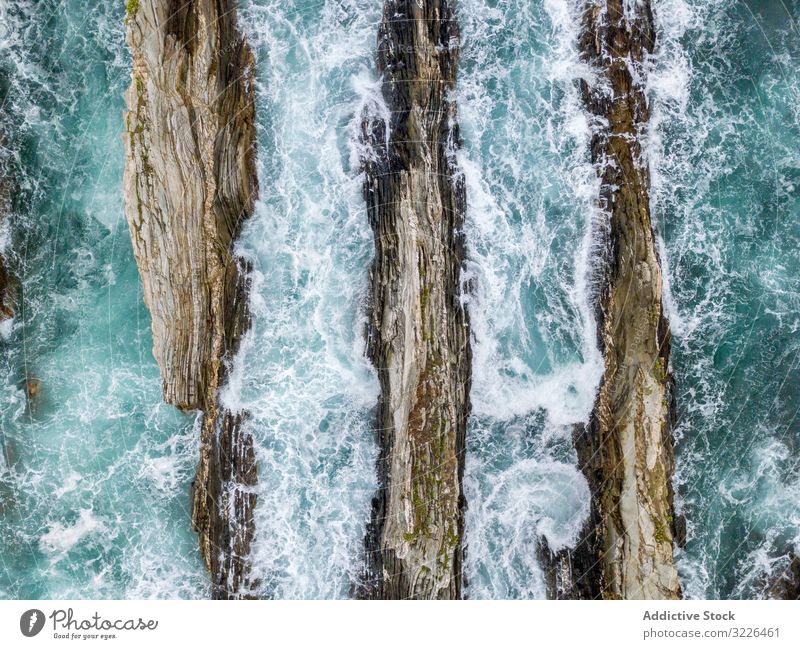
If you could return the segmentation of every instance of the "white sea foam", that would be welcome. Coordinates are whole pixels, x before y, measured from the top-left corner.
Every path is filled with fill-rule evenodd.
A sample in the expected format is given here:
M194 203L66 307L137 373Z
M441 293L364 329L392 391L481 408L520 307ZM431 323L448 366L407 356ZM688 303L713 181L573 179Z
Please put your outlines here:
M478 586L470 586L470 594L477 597L510 598L544 598L546 594L540 569L537 562L540 544L544 537L552 550L557 551L574 543L588 512L589 495L586 481L573 465L555 462L519 459L506 469L498 472L477 462L465 482L470 493L482 492L482 497L470 502L471 516L483 525L481 532L468 534L467 558L475 554L482 559L470 563L481 567L483 574L470 576L479 579ZM475 477L482 469L492 473L491 480L486 484L479 484Z
M82 478L81 474L80 474L75 471L71 471L66 477L62 486L55 490L54 495L56 498L60 498L66 494L75 490Z
M723 0L668 0L656 10L659 47L648 89L652 107L651 130L646 145L651 167L653 213L663 238L661 253L666 273L666 303L673 332L673 363L678 389L676 507L687 516L687 548L676 553L684 594L689 598L759 596L759 585L797 543L796 467L785 440L797 440L789 420L795 413L793 382L795 345L792 341L800 291L792 271L797 237L786 225L790 213L782 202L792 200L794 170L798 165L792 122L798 86L794 69L782 67L782 54L795 37L787 32L784 11L728 3ZM757 86L751 79L758 70Z
M587 156L590 130L574 81L591 77L591 72L579 59L575 46L578 26L575 2L547 0L542 4L512 3L501 8L475 0L460 5L464 46L458 97L465 148L458 158L467 183L469 263L465 274L472 292L468 300L473 336L473 417L469 427L465 487L467 502L465 573L470 597L544 597L544 585L536 560L536 546L543 538L556 550L572 542L588 510L588 491L584 477L575 469L571 440L572 426L588 418L602 371L602 360L596 346L587 263L593 248L596 214L592 206L598 182Z
M0 322L0 336L4 341L8 341L11 337L14 328L15 320L14 318L8 318Z
M51 523L48 527L48 531L40 537L40 547L43 552L52 555L63 555L70 551L88 535L104 531L105 527L102 521L97 518L91 510L85 509L80 511L78 520L72 525L64 525L59 522Z
M0 519L0 539L9 572L0 572L0 591L19 598L56 597L123 597L150 582L149 596L197 596L207 593L207 579L189 523L188 487L197 457L196 435L191 435L191 421L163 404L146 313L122 211L122 92L130 82L129 53L124 41L124 7L117 3L87 3L80 8L60 0L22 1L2 2L0 60L10 87L0 102L0 116L7 149L2 162L13 174L15 211L7 221L13 229L15 249L8 248L25 297L3 349L0 395L3 441L13 465L3 475L3 498L12 493L12 515ZM146 554L151 560L148 574L137 575L131 568ZM24 389L27 380L36 379L39 391L29 399ZM173 582L156 580L168 565Z

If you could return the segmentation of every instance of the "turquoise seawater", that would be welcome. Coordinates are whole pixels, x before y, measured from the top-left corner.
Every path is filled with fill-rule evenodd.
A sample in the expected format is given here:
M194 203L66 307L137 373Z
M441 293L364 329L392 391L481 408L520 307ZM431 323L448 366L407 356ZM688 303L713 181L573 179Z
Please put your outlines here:
M374 250L362 194L358 157L358 133L363 105L375 94L373 56L382 3L370 0L308 1L247 1L240 21L254 48L258 62L257 86L260 200L238 248L253 264L253 328L246 338L227 396L230 407L244 407L252 414L247 424L256 440L259 475L255 541L253 547L254 570L262 578L262 596L281 598L344 598L363 569L363 544L372 498L377 487L374 409L378 396L378 380L365 355L364 332L367 271Z
M160 381L123 210L122 94L130 81L122 2L0 0L0 166L14 181L14 208L0 237L20 286L17 316L0 338L0 597L206 597L209 591L189 519L189 492L197 451L196 421L161 403ZM689 523L687 545L677 556L687 597L753 597L765 575L800 546L798 331L800 326L799 217L800 1L660 0L655 3L660 42L647 84L654 117L645 148L653 179L653 210L665 265L674 344L672 364L678 387L676 502ZM373 63L381 0L243 0L239 20L256 53L260 199L237 247L253 264L252 324L223 397L231 408L247 408L260 462L253 563L265 598L345 598L363 566L363 538L376 485L374 419L378 381L364 354L365 295L373 244L361 193L359 126L364 110L384 111ZM475 598L539 598L545 595L536 551L543 537L554 549L572 544L588 509L588 493L571 448L571 425L588 417L603 365L595 344L590 283L597 183L587 152L590 131L575 84L585 71L576 50L578 0L461 0L462 60L456 94L464 143L458 159L468 187L466 288L474 340L473 392L465 475L467 596Z
M554 551L573 543L588 510L588 485L576 468L572 440L572 425L588 418L602 370L586 278L596 217L592 202L598 191L596 175L588 160L589 127L577 93L576 80L586 71L580 63L575 46L578 22L574 2L547 2L466 0L460 4L464 47L457 94L464 142L460 163L467 180L468 213L466 230L470 259L466 274L472 292L468 302L474 338L472 416L468 429L465 488L467 498L465 568L468 596L476 598L545 598L537 550L543 536Z

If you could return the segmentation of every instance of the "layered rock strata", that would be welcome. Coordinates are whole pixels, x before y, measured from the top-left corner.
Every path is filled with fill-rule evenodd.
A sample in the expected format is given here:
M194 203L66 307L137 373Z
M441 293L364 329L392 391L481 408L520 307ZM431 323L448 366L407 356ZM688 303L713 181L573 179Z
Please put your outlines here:
M567 598L652 599L680 598L680 589L673 561L673 540L676 536L671 481L673 470L672 428L674 415L674 384L669 370L670 328L664 314L661 271L649 206L649 176L639 143L649 117L644 87L646 57L654 50L656 36L649 0L586 0L579 48L596 75L591 82L582 82L583 99L594 127L590 153L601 180L599 207L605 221L601 228L602 254L596 265L598 342L606 365L589 424L576 428L575 441L579 462L592 493L590 517L576 548L557 556L550 574L553 596Z
M155 357L160 366L165 400L183 410L203 411L199 466L193 486L193 524L199 535L200 550L210 574L215 598L247 597L251 590L247 562L252 535L256 468L252 437L241 426L246 415L229 411L220 403L219 391L226 378L228 363L248 325L246 269L232 251L243 222L252 212L256 192L253 63L252 52L236 27L236 0L132 0L128 2L127 39L133 55L132 84L127 92L125 193L127 215L137 264L141 275L145 302L151 313Z
M0 254L0 323L14 317L13 303L14 303L10 285L10 280L4 258Z
M10 277L7 270L4 255L0 251L0 323L14 317L14 300ZM2 219L5 218L3 190L2 183L2 179L0 179L0 227L2 227Z
M776 571L768 577L765 584L759 584L759 590L763 592L766 599L790 600L796 600L800 599L800 558L794 552L790 551L784 561L778 562L778 567Z
M365 117L364 130L369 152L363 161L366 174L364 193L375 242L375 255L370 274L371 287L368 332L368 353L378 372L381 390L377 419L380 454L378 463L379 485L367 541L369 575L362 594L367 597L393 599L452 599L461 597L463 510L462 480L471 360L467 316L462 303L460 278L465 256L463 229L466 191L454 159L459 140L455 106L450 97L455 84L459 37L452 4L446 0L390 0L385 3L378 41L378 70L382 77L383 110L373 110Z

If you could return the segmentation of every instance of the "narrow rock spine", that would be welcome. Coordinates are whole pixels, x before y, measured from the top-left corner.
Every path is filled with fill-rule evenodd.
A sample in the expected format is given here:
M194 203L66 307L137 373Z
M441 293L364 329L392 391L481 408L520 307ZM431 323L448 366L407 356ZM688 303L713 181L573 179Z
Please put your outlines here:
M11 279L7 270L5 257L6 253L6 249L0 248L0 323L14 317L14 297L12 287ZM6 220L10 211L11 204L9 183L8 179L4 177L2 168L0 168L0 236L5 236L4 232L7 227ZM4 137L2 131L0 131L0 150L2 150L4 143ZM4 84L0 83L0 89Z

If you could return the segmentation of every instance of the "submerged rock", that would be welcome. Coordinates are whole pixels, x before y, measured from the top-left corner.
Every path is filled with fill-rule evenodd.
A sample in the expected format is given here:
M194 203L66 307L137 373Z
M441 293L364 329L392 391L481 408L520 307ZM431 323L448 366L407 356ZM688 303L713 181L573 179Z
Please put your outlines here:
M367 349L379 375L381 390L377 419L380 453L378 464L379 485L367 541L369 575L361 596L396 599L444 599L461 597L463 510L462 482L466 423L469 410L470 352L467 315L462 304L460 278L465 255L463 229L465 206L464 183L456 168L455 155L459 140L455 106L449 97L454 87L458 54L458 29L451 5L447 0L387 0L378 38L378 70L383 79L382 92L387 111L375 110L365 118L364 130L369 152L363 162L366 173L364 192L377 250L370 274L371 289Z
M165 400L184 410L204 411L199 465L193 488L193 520L216 597L246 597L250 586L246 561L252 536L256 468L252 437L241 427L246 415L228 412L219 401L219 390L226 377L226 362L237 351L242 333L248 328L246 269L232 251L244 220L251 215L256 194L253 55L237 28L235 0L154 0L128 3L127 37L133 56L132 84L127 92L125 193L126 209L136 259L142 279L145 302L151 313L155 357L160 366Z
M592 494L590 517L576 548L554 557L550 570L550 586L554 598L659 599L680 598L680 589L673 561L673 540L676 536L671 482L674 462L671 432L674 416L674 387L669 365L671 337L662 302L662 274L650 215L648 169L642 158L640 139L649 117L644 87L646 57L655 49L655 32L649 0L633 3L622 0L586 0L580 45L583 58L597 73L591 84L582 81L583 98L595 126L590 151L601 179L599 206L607 220L601 229L602 255L596 269L598 341L605 358L605 369L589 424L576 428L575 441L580 466L586 477Z

